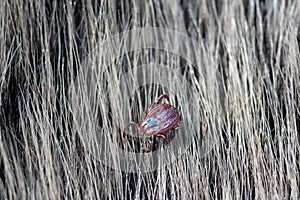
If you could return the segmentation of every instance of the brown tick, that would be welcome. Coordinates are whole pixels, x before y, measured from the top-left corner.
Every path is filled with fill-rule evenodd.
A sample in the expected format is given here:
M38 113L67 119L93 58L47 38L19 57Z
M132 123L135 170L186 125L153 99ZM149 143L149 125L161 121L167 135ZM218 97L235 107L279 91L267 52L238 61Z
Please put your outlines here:
M147 141L149 145L147 149L143 149L143 152L147 153L152 151L153 145L152 141L150 139L151 135L152 136L162 139L165 143L169 143L168 142L166 135L165 135L168 131L173 130L177 127L178 124L180 119L180 115L177 109L173 106L169 104L169 97L166 95L161 95L157 100L150 108L148 112L140 124L133 122L128 123L128 124L123 130L122 134L123 138L126 138L126 130L131 126L139 127L140 128L139 133L141 135L147 137ZM168 103L161 103L163 99L166 99Z

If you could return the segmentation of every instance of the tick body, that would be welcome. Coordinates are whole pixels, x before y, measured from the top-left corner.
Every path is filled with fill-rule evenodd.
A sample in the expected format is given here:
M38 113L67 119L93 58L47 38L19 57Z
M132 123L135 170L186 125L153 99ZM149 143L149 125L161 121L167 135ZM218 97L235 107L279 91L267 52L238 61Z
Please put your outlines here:
M180 120L180 115L177 109L173 106L169 104L169 97L166 95L161 95L157 100L150 108L148 112L140 124L133 122L131 122L124 128L123 133L123 138L126 138L126 130L131 126L135 126L140 128L139 130L139 134L145 136L147 139L148 144L149 142L149 147L148 149L144 149L144 152L151 152L152 150L153 145L150 139L151 136L157 137L162 139L167 143L168 143L167 139L165 135L167 132L176 128ZM161 103L163 99L166 99L168 103Z

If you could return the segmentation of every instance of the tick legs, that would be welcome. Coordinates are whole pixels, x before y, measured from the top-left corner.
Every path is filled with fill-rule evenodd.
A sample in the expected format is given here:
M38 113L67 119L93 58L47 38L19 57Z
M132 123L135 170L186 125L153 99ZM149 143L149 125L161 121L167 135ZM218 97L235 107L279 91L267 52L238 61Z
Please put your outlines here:
M153 140L152 142L151 138L146 138L147 146L147 148L143 148L142 151L143 149L143 153L148 153L153 151ZM165 135L161 135L159 134L154 136L156 137L163 140L166 145L169 144L169 140L167 139L173 139L175 135L170 136L166 137Z
M162 95L157 99L156 104L160 104L161 102L164 98L167 99L168 103L171 102L169 100L169 96L165 94Z
M129 122L131 123L128 123L126 127L123 129L122 133L122 137L125 138L126 138L126 130L131 126L139 127L139 124L134 122Z
M143 150L143 153L147 153L152 152L153 148L153 140L152 142L150 138L147 138L146 140L148 144L148 147L146 148L141 149Z
M156 135L156 137L161 139L166 143L164 144L168 144L170 142L166 139L168 138L164 136L166 135L158 135L160 134Z

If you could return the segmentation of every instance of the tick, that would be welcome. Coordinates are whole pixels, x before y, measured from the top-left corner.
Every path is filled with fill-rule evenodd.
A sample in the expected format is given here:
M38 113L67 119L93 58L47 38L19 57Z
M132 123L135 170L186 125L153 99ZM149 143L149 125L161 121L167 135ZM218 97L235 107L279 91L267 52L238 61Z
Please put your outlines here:
M153 142L149 138L153 136L162 139L167 145L168 141L166 135L167 132L176 128L180 120L180 115L178 111L174 106L170 105L169 96L164 94L160 96L157 100L150 108L148 112L140 124L134 122L130 122L123 130L122 134L123 138L126 138L126 130L131 126L139 127L139 134L146 137L146 140L149 145L147 149L143 149L143 152L147 153L152 151L153 147ZM161 103L163 99L167 99L167 103Z

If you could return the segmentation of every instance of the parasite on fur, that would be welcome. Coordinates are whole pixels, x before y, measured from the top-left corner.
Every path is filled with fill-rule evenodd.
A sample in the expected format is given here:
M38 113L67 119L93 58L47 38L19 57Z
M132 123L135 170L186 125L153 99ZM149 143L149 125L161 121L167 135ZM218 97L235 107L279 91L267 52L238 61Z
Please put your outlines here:
M123 138L126 138L126 131L130 126L134 126L139 128L139 134L146 137L148 144L148 148L143 148L143 152L147 153L152 151L153 147L153 142L149 139L152 137L156 137L162 139L167 145L168 141L168 137L166 137L166 133L177 128L178 124L180 120L180 115L178 111L174 106L170 105L169 96L165 94L159 97L155 103L151 106L146 115L140 124L133 122L128 123L126 127L123 130L122 134ZM167 103L161 103L163 99L167 99Z

